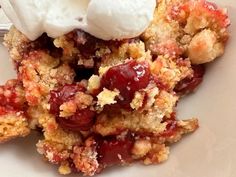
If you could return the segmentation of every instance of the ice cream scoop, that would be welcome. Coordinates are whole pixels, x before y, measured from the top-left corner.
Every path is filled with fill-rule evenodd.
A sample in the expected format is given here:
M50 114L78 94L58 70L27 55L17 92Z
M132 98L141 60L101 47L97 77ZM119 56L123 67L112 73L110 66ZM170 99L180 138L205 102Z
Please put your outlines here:
M109 40L131 38L138 36L148 27L153 18L154 11L156 6L156 0L52 0L0 0L0 4L8 17L12 21L13 25L31 40L35 40L45 32L51 37L55 38L65 34L75 29L80 29L85 31L98 38L105 40Z

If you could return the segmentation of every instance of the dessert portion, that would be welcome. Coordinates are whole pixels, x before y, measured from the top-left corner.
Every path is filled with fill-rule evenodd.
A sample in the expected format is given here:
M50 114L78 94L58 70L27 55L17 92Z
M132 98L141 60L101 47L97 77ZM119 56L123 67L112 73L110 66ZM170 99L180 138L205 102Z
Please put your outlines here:
M213 4L202 0L174 0L168 1L160 0L155 10L153 21L142 34L133 38L106 41L95 37L78 28L68 33L55 38L50 37L45 33L33 41L13 26L4 39L17 72L17 80L11 81L2 87L1 107L4 111L0 115L0 120L7 122L0 124L3 130L1 142L14 138L27 135L31 129L40 129L44 137L37 144L37 151L44 156L47 161L58 166L60 174L81 173L90 177L101 172L104 168L116 165L124 165L141 160L145 165L160 163L168 159L170 144L178 142L184 135L195 131L198 127L198 121L195 117L185 120L177 120L176 107L178 102L181 97L195 90L202 81L205 70L202 64L213 60L223 54L228 35L227 29L229 22L226 12ZM10 89L10 94L3 94Z

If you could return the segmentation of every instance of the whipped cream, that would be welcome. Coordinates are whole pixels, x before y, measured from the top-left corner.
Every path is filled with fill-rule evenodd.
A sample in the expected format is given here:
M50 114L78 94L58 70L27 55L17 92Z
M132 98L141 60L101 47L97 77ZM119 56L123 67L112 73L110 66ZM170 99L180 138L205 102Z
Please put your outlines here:
M131 38L138 36L148 27L153 18L154 11L156 6L156 0L0 0L0 4L8 17L17 29L27 36L31 40L35 40L45 32L51 37L55 38L65 34L75 29L80 29L85 31L98 38L105 40L109 40Z

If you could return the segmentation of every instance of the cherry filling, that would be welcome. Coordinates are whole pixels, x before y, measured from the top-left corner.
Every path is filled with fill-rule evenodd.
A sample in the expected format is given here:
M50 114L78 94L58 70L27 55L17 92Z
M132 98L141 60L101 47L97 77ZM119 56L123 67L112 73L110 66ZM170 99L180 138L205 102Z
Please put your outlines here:
M108 138L102 139L102 138L97 140L97 147L98 159L99 163L105 166L109 166L113 165L120 164L128 163L132 161L132 156L131 152L134 144L134 139L133 141L132 137L127 137L121 140L114 138Z
M3 115L9 113L7 112L16 111L25 111L25 110L27 106L24 101L24 98L21 97L21 95L18 95L17 88L17 83L14 81L8 81L5 86L0 86L0 115Z
M168 120L167 119L166 124L167 122L166 129L165 131L161 133L161 136L165 137L169 137L175 134L176 131L178 127L177 122L178 121L172 120Z
M75 113L74 115L67 118L57 118L58 123L60 124L62 128L67 129L72 131L76 131L80 130L81 131L85 131L89 130L92 126L94 122L95 112L87 108L87 109L80 110Z
M181 81L176 85L175 89L174 89L176 93L182 94L186 94L186 93L194 91L203 80L203 77L205 73L205 69L203 65L193 65L192 68L194 72L193 77L191 78L186 78Z
M123 108L128 109L130 109L130 104L132 100L134 97L135 92L141 89L146 88L150 81L150 75L149 64L146 62L138 62L133 60L123 64L116 66L110 68L103 76L101 82L101 86L106 88L110 90L118 89L122 98L119 98L117 101L119 105Z
M9 90L10 95L7 97L3 95L5 94L0 94L0 106L2 106L6 108L6 109L13 110L20 110L22 106L22 105L18 103L16 97L17 99L17 94L15 92L14 88L10 89L7 89L8 92Z
M79 110L73 115L69 117L63 118L59 116L60 110L60 106L64 103L74 99L76 92L81 91L85 91L85 88L79 85L65 85L57 90L51 91L51 96L49 101L50 105L50 113L56 115L57 119L57 121L62 128L73 131L85 131L90 129L93 124L95 115L95 112L90 110L89 108Z
M54 114L59 115L60 110L59 109L60 106L64 103L69 101L73 99L77 91L83 91L84 88L80 86L76 85L66 85L56 90L51 91L50 95L51 95L49 102L50 104L50 113Z
M4 107L0 106L0 116L4 115L8 113L8 110Z
M101 43L101 40L98 39L83 31L79 30L74 30L73 35L72 37L75 42L76 46L79 50L81 54L83 57L88 59L92 57L91 56L95 55L95 53L97 49L97 47L96 47L98 43Z

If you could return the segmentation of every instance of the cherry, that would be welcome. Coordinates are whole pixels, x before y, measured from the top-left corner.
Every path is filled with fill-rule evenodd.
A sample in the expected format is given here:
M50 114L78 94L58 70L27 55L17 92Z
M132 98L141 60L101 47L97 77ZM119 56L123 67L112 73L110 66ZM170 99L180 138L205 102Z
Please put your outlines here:
M133 147L134 141L130 138L127 137L126 139L120 140L113 138L109 138L103 139L99 141L98 142L97 150L98 154L98 160L100 164L107 166L109 166L117 164L127 163L131 162L132 158L131 155L131 151Z
M96 46L100 41L100 40L94 37L87 33L80 30L75 30L73 33L73 40L75 40L76 46L79 50L82 56L86 58L90 58L91 56L95 55L96 50L97 50Z
M72 116L66 118L62 118L58 117L57 120L61 127L68 130L75 131L85 131L89 130L92 126L94 122L95 112L87 108L88 109L79 110Z
M23 96L21 96L17 90L17 89L21 87L18 86L20 86L18 81L14 80L9 80L5 85L1 86L0 87L0 104L2 114L3 112L7 113L9 111L23 111L26 105L24 100ZM4 110L6 111L3 111Z
M191 78L186 78L179 82L176 86L174 90L176 90L174 91L180 94L186 94L186 93L194 91L203 80L203 77L205 73L205 69L203 65L193 65L192 68L194 72L193 77Z
M166 129L162 134L161 132L161 136L168 137L172 136L175 132L177 129L178 128L177 123L175 120L168 120L167 119L166 124L167 122Z
M139 62L132 60L132 61L112 67L103 75L101 82L101 86L106 88L110 90L118 89L119 90L122 97L117 100L118 104L123 108L128 109L130 109L130 103L134 97L135 92L141 89L146 88L149 83L150 79L150 73L149 66L147 62Z
M4 115L8 113L8 110L4 107L0 106L0 116Z
M70 85L66 85L56 90L52 91L51 92L50 94L51 96L49 101L50 105L50 113L54 114L56 117L58 123L62 128L73 131L85 131L90 129L94 122L95 112L90 110L89 108L78 110L77 111L74 115L65 118L59 117L60 110L60 106L64 103L74 99L76 92L81 91L85 91L84 87L83 87L79 85L72 84Z
M59 107L65 102L67 102L73 99L77 91L83 91L84 88L82 86L76 85L71 85L67 84L69 85L65 85L57 90L55 90L51 91L50 96L51 96L49 101L50 105L50 113L54 114L59 115Z

